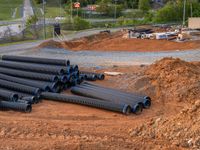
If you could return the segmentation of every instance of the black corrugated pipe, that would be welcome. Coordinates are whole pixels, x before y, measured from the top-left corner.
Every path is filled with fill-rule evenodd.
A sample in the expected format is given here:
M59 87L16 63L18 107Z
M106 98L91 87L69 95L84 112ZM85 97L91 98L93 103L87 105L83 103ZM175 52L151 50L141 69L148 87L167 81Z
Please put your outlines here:
M16 102L17 101L19 97L17 96L19 95L13 92L8 91L3 89L0 89L0 97L4 100L8 101L12 101Z
M0 79L9 81L17 83L26 85L39 88L43 91L47 92L51 90L50 89L48 85L40 82L38 81L31 80L27 79L19 78L16 77L3 74L0 74Z
M51 92L57 92L58 87L58 83L61 81L52 82L44 81L35 80L29 79L28 80L38 83L48 86L48 88L49 88Z
M16 93L17 94L19 99L30 101L34 104L34 103L38 103L39 101L39 97L34 96L26 93L24 93L17 91L12 90L8 89L10 90L3 88L5 89L1 89L3 90L10 91L8 92Z
M2 60L16 61L21 62L26 62L33 63L44 64L57 65L64 66L68 66L70 65L70 61L69 60L61 59L57 59L43 58L35 57L19 56L7 55L3 55L2 58Z
M68 65L65 69L65 74L69 75L72 71L73 72L72 68L69 66Z
M38 100L35 96L23 96L22 95L21 100L26 101L29 103L34 104L38 103L39 102L39 98Z
M27 101L19 99L18 100L17 102L20 103L30 104L30 105L34 103Z
M19 99L28 101L32 103L32 104L36 104L40 102L41 101L43 100L41 99L39 94L38 96L31 94L25 93L13 90L4 88L2 88L0 89L6 90L10 92L15 93L17 94Z
M60 94L45 92L44 92L41 94L42 98L50 100L54 100L58 101L71 103L84 105L94 107L103 109L113 111L119 112L125 114L129 114L131 110L131 107L129 105L125 104L115 104L110 102L104 101L97 99L88 98L79 96L70 95L64 94Z
M80 74L81 76L85 76L85 80L92 81L96 81L97 80L97 76L93 74Z
M28 71L35 72L44 73L58 75L62 75L66 73L67 72L67 68L63 67L58 67L60 66L55 67L55 66L42 65L34 64L24 63L5 61L0 61L0 67L2 67L16 69Z
M8 109L18 111L27 112L25 113L30 113L32 110L32 106L30 104L22 103L14 102L4 101L0 101L0 109Z
M26 93L31 94L32 94L38 97L39 95L40 97L41 90L38 88L33 87L17 83L7 81L3 80L0 79L0 87L8 89L17 91Z
M42 73L38 73L25 71L21 71L14 69L9 69L0 67L0 73L5 74L12 76L26 78L30 79L39 80L54 82L58 81L59 79L57 75L50 75Z
M80 74L84 74L88 76L91 75L89 76L94 75L96 75L97 79L102 80L106 79L105 78L105 75L100 73L88 72L84 71L80 71Z
M127 96L134 98L137 97L144 99L143 103L145 108L149 108L151 105L151 98L148 96L141 95L134 93L130 93L122 91L117 89L113 89L111 88L105 87L95 84L89 82L85 82L81 85L91 86L93 88L101 89L106 91L109 92L114 92L115 94Z
M91 91L92 91L103 94L108 95L112 97L116 97L123 101L125 99L131 102L137 102L137 103L142 105L144 109L145 108L149 108L151 105L151 100L146 99L139 97L131 97L128 95L123 94L119 93L116 91L110 91L102 88L98 88L85 84L77 86L80 88L81 88Z
M140 114L142 111L142 107L143 106L139 105L139 101L129 101L128 99L124 98L123 99L119 97L115 96L115 97L111 95L103 93L96 91L94 91L90 90L77 87L73 87L72 89L71 87L71 92L75 94L88 97L93 98L99 99L107 101L114 103L125 103L131 106L132 110L132 112L136 114Z
M83 77L79 77L78 79L77 77L77 84L81 84L84 80L84 78Z
M66 83L69 79L69 75L62 75L64 76L59 76L59 80L64 83Z
M84 74L80 74L79 77L83 79L83 80L86 79L87 76Z
M72 71L70 75L76 77L74 78L78 78L80 74L79 71L73 71L73 73Z
M79 71L79 69L78 65L70 65L71 69L74 71Z

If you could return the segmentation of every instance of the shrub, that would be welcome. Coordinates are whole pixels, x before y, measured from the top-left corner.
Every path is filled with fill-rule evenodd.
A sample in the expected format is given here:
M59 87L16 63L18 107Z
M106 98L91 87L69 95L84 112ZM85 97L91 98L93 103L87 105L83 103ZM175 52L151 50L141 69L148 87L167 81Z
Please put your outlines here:
M79 17L75 17L74 20L74 28L77 30L87 29L90 28L90 23L87 21Z

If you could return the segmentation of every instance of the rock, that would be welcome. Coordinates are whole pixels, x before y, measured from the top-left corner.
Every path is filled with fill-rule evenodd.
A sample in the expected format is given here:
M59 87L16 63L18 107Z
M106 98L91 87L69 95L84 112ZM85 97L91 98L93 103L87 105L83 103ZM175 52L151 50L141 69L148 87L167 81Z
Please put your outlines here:
M193 139L189 139L191 140L187 140L189 141L187 142L190 148L193 144Z
M194 143L197 148L200 148L200 137L198 137L195 141Z
M157 118L155 121L155 125L157 126L161 120L161 118Z

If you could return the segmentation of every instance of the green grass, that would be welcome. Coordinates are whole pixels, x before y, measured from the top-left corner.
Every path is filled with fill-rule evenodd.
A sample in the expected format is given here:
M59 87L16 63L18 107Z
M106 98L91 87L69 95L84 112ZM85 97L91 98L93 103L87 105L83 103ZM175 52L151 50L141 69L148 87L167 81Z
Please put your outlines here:
M59 5L60 0L47 0L46 7L46 12L45 10L46 14L46 17L49 18L54 18L61 15L62 16L66 16L66 14L62 6L60 10L60 3ZM33 4L37 7L36 11L37 9L36 13L38 17L41 17L42 16L41 11L37 8L42 8L42 4Z
M16 7L17 9L16 18L19 18L20 17L21 9L20 11L20 6L22 6L23 2L23 0L0 0L0 20L8 20L13 19L12 17L12 13Z
M19 44L27 43L32 42L36 42L38 40L27 40L23 41L12 42L4 43L0 43L0 47L5 46L9 46Z

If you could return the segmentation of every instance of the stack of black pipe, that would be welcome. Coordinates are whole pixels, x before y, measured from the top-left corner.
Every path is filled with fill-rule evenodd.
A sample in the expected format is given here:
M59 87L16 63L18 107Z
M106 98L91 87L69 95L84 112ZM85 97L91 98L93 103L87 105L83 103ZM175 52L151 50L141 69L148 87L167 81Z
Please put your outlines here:
M78 104L119 112L124 114L128 114L132 112L136 114L140 114L143 108L149 108L151 104L151 99L146 96L137 95L132 93L127 93L93 84L85 82L86 83L82 83L83 80L87 80L94 81L98 79L103 80L105 76L102 74L87 72L79 72L79 69L77 65L70 65L70 60L60 59L36 58L32 57L16 56L3 55L0 61L0 109L6 110L8 109L26 112L31 112L32 108L32 104L38 103L43 99L72 103ZM63 90L72 87L71 92L77 95L60 94Z
M30 106L33 104L40 102L41 98L41 92L50 92L57 93L61 92L64 88L69 87L78 83L80 83L79 74L79 69L77 65L70 65L70 60L59 59L37 58L32 57L16 56L3 55L0 64L0 109L10 109L23 111L27 112L31 112ZM5 97L6 95L11 97ZM24 107L27 106L27 109Z
M99 85L87 82L85 82L81 84L71 88L71 92L78 95L87 97L92 98L99 99L105 101L110 102L114 104L123 104L130 105L132 112L136 114L140 114L142 112L143 108L148 109L151 105L151 98L147 96L141 95L134 93L129 93L114 89L100 86Z

